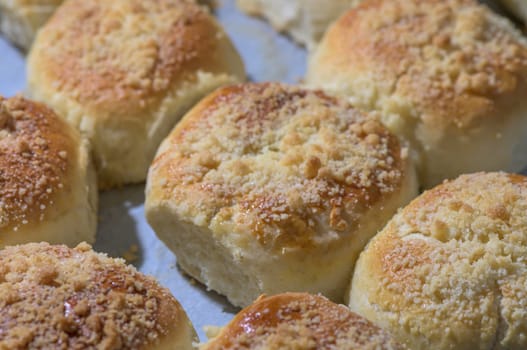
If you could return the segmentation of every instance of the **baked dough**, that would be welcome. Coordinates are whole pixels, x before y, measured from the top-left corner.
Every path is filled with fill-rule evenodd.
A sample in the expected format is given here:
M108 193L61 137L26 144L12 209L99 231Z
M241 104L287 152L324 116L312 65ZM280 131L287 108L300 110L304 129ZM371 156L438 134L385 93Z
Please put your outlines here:
M177 121L196 101L217 87L245 79L243 63L224 31L204 7L189 0L163 0L146 2L139 0L72 0L63 4L39 33L28 59L28 82L30 93L35 99L46 102L92 141L100 189L144 181L148 167L159 144Z
M0 32L16 45L26 51L28 51L35 37L37 32L46 22L63 0L0 0Z
M73 249L60 245L55 246L44 243L30 243L22 246L7 247L0 252L0 348L5 349L149 349L153 350L192 349L192 342L196 340L195 332L183 309L167 289L160 286L153 278L143 275L120 259L115 259L93 252L88 244L82 243Z
M97 190L95 174L90 154L89 144L81 135L46 106L20 97L6 99L0 96L0 247L21 243L46 241L74 246L83 241L94 242L97 223Z
M327 0L323 2L316 0L237 0L238 7L247 14L255 16L261 16L269 21L272 26L278 31L287 33L297 42L311 49L315 47L329 25L350 7L360 2L360 0Z
M333 303L322 296L312 295L301 293L286 293L273 296L261 296L250 306L239 312L233 320L214 338L199 348L200 350L231 349L315 349L323 350L340 349L367 350L401 350L405 348L393 340L389 334L365 319L350 311L347 307Z
M390 130L411 143L422 187L429 188L448 178L454 178L462 173L497 170L520 171L527 165L527 84L527 42L520 32L506 19L495 14L487 7L471 0L411 0L405 1L373 0L364 2L345 14L329 29L317 50L310 59L307 77L308 85L347 96L352 104L362 109L379 111L383 122Z
M147 181L145 212L148 221L158 236L176 254L178 263L186 273L227 297L236 306L249 306L261 293L274 294L287 291L319 292L334 300L343 300L355 259L366 243L396 211L416 194L416 184L411 163L406 156L407 149L371 115L362 114L343 101L329 97L321 92L275 83L239 85L220 89L203 100L188 113L162 144L150 169Z
M527 177L502 173L478 173L462 176L424 193L395 216L380 233L373 238L358 260L351 286L350 308L391 332L397 340L406 343L409 349L464 349L519 349L527 348L527 217Z

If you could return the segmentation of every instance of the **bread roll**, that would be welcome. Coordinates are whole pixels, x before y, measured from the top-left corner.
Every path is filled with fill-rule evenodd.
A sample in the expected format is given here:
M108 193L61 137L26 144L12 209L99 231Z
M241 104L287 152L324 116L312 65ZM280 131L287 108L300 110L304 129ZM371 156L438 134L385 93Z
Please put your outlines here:
M527 348L527 222L527 177L502 173L477 173L462 176L426 192L412 202L394 217L382 231L372 239L358 260L353 278L349 304L351 309L391 332L398 341L406 343L410 349L483 349L523 349Z
M4 35L17 46L27 51L30 47L35 37L37 32L40 28L46 22L63 0L0 0L0 32Z
M218 86L244 79L244 69L241 60L232 44L221 27L205 8L189 0L163 0L146 2L139 0L72 0L65 3L39 33L28 59L28 85L32 96L47 103L92 140L100 188L106 188L144 181L148 167L159 144L179 118L200 98Z
M151 167L147 181L145 212L148 221L158 236L177 256L178 263L186 273L227 297L236 306L249 306L261 293L274 294L287 291L319 292L334 300L342 300L356 257L366 243L399 207L411 199L417 191L412 166L406 156L406 149L372 116L359 113L345 102L327 96L323 93L275 83L239 85L220 89L207 97L191 110L163 142Z
M0 247L21 243L46 241L74 246L83 241L94 242L97 220L97 189L95 175L87 141L74 129L61 119L50 109L42 104L19 97L7 99L0 96Z
M152 350L171 349L192 349L192 341L196 340L195 332L183 309L167 289L160 286L153 278L143 275L120 259L115 259L93 252L85 242L73 249L60 245L55 246L44 243L31 243L25 245L8 247L0 252L0 328L0 349L148 349Z
M405 349L402 345L397 344L390 335L363 318L352 312L345 306L335 304L323 297L301 293L287 293L268 297L261 296L250 306L243 310L214 338L202 346L199 350L230 349L321 349L386 350Z
M453 178L466 172L499 170L520 171L527 163L527 82L527 42L508 20L499 16L486 7L471 0L411 0L405 1L367 0L344 15L329 29L317 50L310 60L307 77L309 85L347 96L353 104L362 109L379 111L383 122L391 131L410 142L413 147L421 184L427 189L447 178Z
M527 22L527 2L524 0L501 0L501 2L511 13L513 15L524 22Z
M331 22L335 20L351 6L360 2L360 0L328 0L321 4L321 2L316 0L237 0L237 5L241 10L250 15L264 17L277 30L289 34L295 41L312 49L318 42Z

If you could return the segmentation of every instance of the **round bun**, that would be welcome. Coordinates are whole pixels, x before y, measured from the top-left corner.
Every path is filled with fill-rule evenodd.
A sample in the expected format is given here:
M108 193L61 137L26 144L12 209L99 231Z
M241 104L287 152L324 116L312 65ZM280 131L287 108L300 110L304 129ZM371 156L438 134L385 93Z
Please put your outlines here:
M110 258L92 251L90 246L84 243L73 249L65 246L53 246L46 243L31 243L20 246L8 247L0 252L0 326L2 330L0 337L0 349L147 349L155 350L166 349L192 349L192 341L196 340L194 330L184 311L168 290L160 286L154 279L141 274L122 260Z
M397 344L388 333L377 327L365 319L350 311L347 307L333 303L321 296L299 293L286 293L268 297L264 295L257 299L255 303L241 311L216 337L200 348L200 350L229 349L321 349L388 350L405 349L402 345Z
M361 0L329 0L324 2L322 7L319 0L237 0L237 5L241 10L250 15L263 17L268 20L273 27L277 30L289 34L297 42L312 49L318 42L331 22L332 22L354 4L358 3Z
M40 28L46 22L63 0L0 0L0 32L4 35L17 46L27 51L30 47L35 37L37 32Z
M344 102L327 96L321 92L273 83L239 85L220 89L210 95L190 111L162 144L151 167L147 181L145 212L148 221L158 235L177 256L178 263L185 272L228 298L235 306L249 306L261 293L272 294L289 291L303 291L321 293L334 300L342 300L356 258L366 243L400 206L409 201L417 191L412 167L406 156L407 150L373 116L360 113Z
M28 59L28 84L32 96L49 104L92 141L100 189L144 181L148 167L159 144L179 118L198 100L218 86L244 79L243 63L224 31L206 9L189 0L162 0L145 2L141 0L71 0L63 4L39 33Z
M0 97L0 247L21 243L45 241L73 246L83 241L94 242L97 219L97 189L95 175L87 141L81 137L79 133L61 119L50 109L42 104L30 101L20 97L7 99Z
M471 0L410 0L406 1L370 0L362 3L342 16L328 31L310 61L307 77L309 85L347 96L354 105L362 109L379 111L383 122L391 131L410 142L413 148L421 183L427 189L445 180L467 172L497 170L520 171L527 163L527 83L527 42L508 20L499 16L486 7Z
M524 22L527 22L527 2L524 0L500 0L500 1L511 13L513 15Z
M527 177L502 173L477 173L462 176L424 193L395 216L388 224L369 244L358 260L353 278L349 303L352 310L391 332L398 341L406 343L410 349L489 349L527 349L527 258Z

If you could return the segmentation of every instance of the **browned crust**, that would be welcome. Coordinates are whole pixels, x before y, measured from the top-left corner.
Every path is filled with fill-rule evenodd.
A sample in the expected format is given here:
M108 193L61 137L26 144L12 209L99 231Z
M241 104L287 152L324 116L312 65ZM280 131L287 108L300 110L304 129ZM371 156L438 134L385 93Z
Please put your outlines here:
M17 230L21 225L36 224L46 219L53 211L53 207L58 201L61 195L70 191L71 182L78 152L80 137L72 128L63 121L50 109L42 104L30 101L20 97L6 99L0 96L0 229L5 230Z
M139 0L118 0L114 1L92 0L71 0L64 3L42 29L33 47L31 60L34 72L38 72L40 89L50 89L54 92L65 94L85 107L101 112L100 118L120 116L125 119L135 115L144 118L144 112L148 107L157 105L170 89L182 82L195 79L195 73L200 70L212 73L222 73L226 63L221 59L220 46L226 35L206 9L189 0L157 0L146 2Z
M169 201L182 208L178 213L183 221L204 218L203 224L232 222L234 232L250 232L261 244L281 247L294 247L312 245L316 240L317 232L325 231L325 227L338 232L350 231L361 213L401 189L406 169L406 160L396 137L391 134L372 116L362 114L344 102L327 96L321 92L273 83L238 85L218 90L200 103L181 121L165 142L151 168L150 179L152 192L148 196L162 202Z
M208 350L219 349L252 349L256 348L277 349L285 347L299 349L331 349L336 348L357 349L404 349L393 340L390 335L342 305L335 304L323 297L301 293L285 293L273 296L262 296L256 300L254 304L244 309L222 330L220 334L203 348Z
M46 243L32 244L10 247L0 251L0 348L45 348L84 349L88 348L109 349L141 349L155 344L163 337L180 327L188 327L188 321L181 307L167 289L160 287L156 281L139 273L132 267L125 265L122 260L109 258L105 255L94 253L89 245L84 243L73 249L62 246L53 246Z
M415 110L415 117L420 118L425 125L431 128L444 128L448 126L463 128L491 114L501 118L502 114L493 112L502 108L499 99L511 96L524 87L527 76L527 43L509 22L495 14L485 6L471 0L416 0L404 1L373 0L365 1L339 19L328 31L320 46L318 56L311 66L312 75L322 79L330 79L344 75L352 79L362 78L371 80L378 90L379 95L403 96ZM325 84L322 80L316 84Z
M504 348L518 349L526 346L527 314L523 305L527 300L524 292L527 270L525 259L527 255L527 222L525 215L527 204L527 176L502 173L477 173L459 177L424 193L409 204L372 241L361 256L352 285L361 291L352 294L351 304L356 311L367 314L393 331L397 339L405 342L412 348L460 349L469 348L493 349ZM359 303L363 296L369 306ZM367 290L367 296L360 295Z

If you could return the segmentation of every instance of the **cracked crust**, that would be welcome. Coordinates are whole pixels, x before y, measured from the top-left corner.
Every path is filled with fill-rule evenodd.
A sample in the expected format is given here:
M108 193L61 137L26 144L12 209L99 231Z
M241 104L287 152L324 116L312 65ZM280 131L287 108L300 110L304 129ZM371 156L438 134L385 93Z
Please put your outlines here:
M150 169L147 185L146 215L157 234L174 250L182 267L199 280L227 295L235 305L247 305L262 293L293 291L322 292L333 299L341 300L345 271L350 270L358 252L388 216L415 195L415 183L406 148L372 115L362 114L343 101L328 96L323 93L275 83L237 85L217 90L191 110L163 143ZM249 280L246 287L212 286L210 281L218 279L209 264L219 269L223 265L212 260L212 255L202 258L190 255L185 246L195 244L198 239L217 247L215 253L227 255L219 259L230 259L231 270L216 272L223 275L235 274L233 265ZM280 272L262 270L266 264L276 264ZM322 259L305 262L308 252ZM303 267L315 265L310 273L300 273ZM222 276L226 281L242 277ZM280 281L273 284L273 273ZM372 215L378 216L370 223Z
M46 106L20 97L7 99L0 96L0 246L36 241L48 241L71 245L75 245L84 240L93 241L95 236L97 195L92 163L87 142L71 127Z
M323 297L301 293L286 293L273 296L261 296L250 306L241 311L217 336L202 346L199 350L230 349L256 349L260 350L271 349L345 349L364 350L368 349L387 350L401 350L405 348L393 340L389 334L353 312L343 305L335 304Z
M31 243L23 246L8 247L0 252L0 349L44 348L63 349L192 349L191 343L195 338L195 333L184 311L167 289L160 287L154 279L143 275L119 259L115 259L93 252L90 246L84 243L73 249L62 246L53 246L46 243Z
M358 107L381 112L383 122L394 132L410 141L416 151L423 184L429 187L465 172L500 169L518 171L527 163L527 158L517 162L511 159L514 148L527 136L527 126L523 120L527 110L523 97L527 90L527 42L508 20L500 17L485 6L470 0L414 0L406 1L372 0L363 3L345 14L329 29L310 62L306 81L310 85L345 95ZM504 152L495 156L485 157L472 153L481 149L491 152ZM462 161L449 163L454 157L461 157Z
M359 258L352 282L349 305L352 309L393 333L396 338L413 349L524 349L527 345L527 313L525 307L527 299L527 221L525 214L527 207L527 177L502 173L477 173L462 176L426 192L412 202L391 220L385 228L373 239Z
M28 85L32 96L47 103L92 140L99 179L99 185L104 188L142 181L159 144L179 118L200 98L219 86L244 80L243 63L223 29L205 8L190 0L158 0L146 2L138 0L72 0L63 4L39 33L28 59Z

